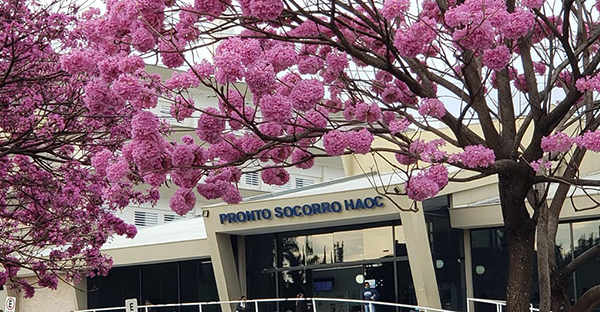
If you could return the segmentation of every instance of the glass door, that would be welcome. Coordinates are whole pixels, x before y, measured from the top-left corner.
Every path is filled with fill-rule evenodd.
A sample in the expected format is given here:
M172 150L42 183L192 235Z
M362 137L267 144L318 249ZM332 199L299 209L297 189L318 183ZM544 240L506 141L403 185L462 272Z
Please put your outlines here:
M313 297L339 298L350 299L361 299L362 295L363 269L362 264L358 266L322 269L313 269L312 273ZM355 304L338 302L316 302L317 307L316 311L323 312L360 312L361 308L359 304Z
M364 283L369 282L371 289L375 289L379 294L377 301L392 302L396 302L395 293L394 266L394 262L386 262L382 263L364 264ZM378 305L375 309L376 312L394 312L396 308Z

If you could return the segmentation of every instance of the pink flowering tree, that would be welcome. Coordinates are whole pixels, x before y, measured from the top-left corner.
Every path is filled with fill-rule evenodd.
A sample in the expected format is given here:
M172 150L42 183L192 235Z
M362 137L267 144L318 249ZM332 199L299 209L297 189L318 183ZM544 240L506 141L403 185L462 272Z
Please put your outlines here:
M242 199L236 187L243 172L260 171L263 182L281 186L289 180L288 167L310 168L317 157L372 153L381 155L397 171L409 177L402 194L418 202L433 197L448 184L496 176L510 252L507 297L509 312L528 310L534 259L534 237L538 229L541 311L585 311L600 301L600 286L589 289L572 308L565 289L571 275L556 268L554 245L560 211L571 187L598 186L600 181L579 178L578 168L587 152L600 152L597 93L600 89L598 41L600 29L594 20L600 7L576 1L548 2L541 0L428 0L420 2L405 0L334 0L330 1L294 0L167 0L163 1L109 0L106 13L90 10L78 28L86 38L86 47L61 58L64 71L90 78L85 88L90 107L103 111L129 106L136 112L131 121L131 138L121 152L97 167L111 186L142 180L153 188L166 183L168 173L177 190L169 202L173 210L183 215L194 207L197 196L237 203ZM146 109L154 107L159 96L172 104L171 115L178 120L197 119L196 133L175 142L162 135L165 130L158 117ZM161 83L159 77L120 67L121 62L136 56L158 59L166 67L183 69ZM206 108L193 100L192 91L199 87L212 90L219 99L218 107ZM448 165L471 175L449 176ZM549 203L547 191L552 183L559 187ZM584 262L585 257L568 264L571 272ZM587 259L598 254L600 248L592 248ZM436 139L423 139L425 132ZM222 35L235 30L236 36ZM528 212L527 201L534 211Z
M25 297L32 297L37 287L57 288L60 279L71 284L86 276L105 275L112 264L111 258L99 252L101 247L113 234L134 237L137 230L114 215L115 210L133 200L147 201L155 198L146 193L124 192L120 187L127 188L129 184L109 183L102 169L110 173L109 178L119 174L109 157L131 136L129 126L133 111L127 106L112 102L108 106L98 105L99 97L104 96L107 103L110 99L101 82L84 75L72 75L61 68L60 55L77 49L79 34L75 32L77 7L62 1L42 4L31 1L2 0L0 7L0 108L0 285L24 291ZM129 72L144 67L140 58L122 58L122 64Z

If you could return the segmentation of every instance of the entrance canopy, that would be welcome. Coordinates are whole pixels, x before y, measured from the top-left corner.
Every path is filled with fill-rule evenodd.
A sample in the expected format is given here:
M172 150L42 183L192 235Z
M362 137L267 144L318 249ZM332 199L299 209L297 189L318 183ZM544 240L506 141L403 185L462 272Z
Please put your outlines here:
M403 189L405 178L397 174L382 174L370 173L357 176L330 181L309 186L304 188L257 196L250 198L236 205L219 204L202 208L209 213L205 220L210 231L222 233L245 235L297 230L319 227L325 227L356 224L398 219L400 208L408 210L413 203L404 195L399 195Z

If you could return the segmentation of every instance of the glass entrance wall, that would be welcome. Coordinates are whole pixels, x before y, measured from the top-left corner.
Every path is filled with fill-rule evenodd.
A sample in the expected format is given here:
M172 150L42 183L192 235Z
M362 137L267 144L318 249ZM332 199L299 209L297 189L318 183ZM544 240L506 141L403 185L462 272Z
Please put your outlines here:
M508 274L508 244L503 228L495 228L491 229L480 229L471 231L471 238L474 296L478 298L504 300L506 295L506 278ZM555 255L558 268L562 269L574 259L592 247L600 243L600 220L589 220L564 223L559 224L556 239ZM595 257L578 268L571 277L567 287L572 303L579 298L589 289L600 283L600 257ZM535 306L539 300L537 276L534 276L532 282L532 296L531 301ZM600 310L599 305L594 311Z
M365 280L369 281L380 294L381 301L417 304L401 226L399 221L355 226L351 226L263 235L246 236L247 294L250 299L296 297L298 293L302 293L307 297L327 297L361 299ZM358 305L327 303L323 303L316 308L322 312L360 312L362 307ZM261 307L261 311L295 311L295 303L282 303L268 307Z
M97 276L87 279L88 292L87 297L87 304L89 309L123 306L125 299L136 298L140 304L149 299L153 304L181 303L219 300L211 261L204 260L190 260L186 261L112 268L106 277ZM157 312L198 312L198 307L176 307L174 308L156 308ZM220 306L210 306L202 310L208 312L220 312Z

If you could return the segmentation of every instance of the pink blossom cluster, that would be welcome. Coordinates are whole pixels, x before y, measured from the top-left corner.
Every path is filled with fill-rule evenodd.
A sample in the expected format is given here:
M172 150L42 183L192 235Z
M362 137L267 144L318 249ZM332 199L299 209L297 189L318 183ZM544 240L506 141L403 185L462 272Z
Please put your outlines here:
M414 57L426 51L429 46L436 37L436 22L427 18L422 18L421 20L411 25L406 30L398 30L394 39L394 45L402 56L407 57Z
M550 170L552 167L552 162L542 158L531 162L530 165L535 172L543 174Z
M575 141L579 147L584 148L585 148L594 152L600 152L600 131L596 130L597 131L588 131L586 132L582 135L576 138L575 137Z
M482 145L470 145L465 147L463 152L451 155L451 161L455 162L458 161L468 168L475 168L480 167L484 168L494 164L495 160L495 156L494 151Z
M439 99L431 98L427 98L422 100L418 110L419 114L423 116L430 116L436 118L441 118L445 116L446 110L444 105Z
M267 184L272 185L280 185L278 186L285 185L289 180L289 174L284 168L276 167L267 167L262 171L261 176L262 181Z
M441 139L437 139L429 141L426 141L422 139L417 139L410 143L408 150L410 154L417 156L421 160L428 162L437 162L442 160L447 157L447 153L439 149L440 147L445 145L445 141Z
M334 156L338 156L343 154L346 148L348 148L354 152L361 154L365 154L369 152L374 138L373 134L368 131L368 129L364 128L358 131L352 131L344 132L337 130L330 131L323 136L323 145L327 154Z
M410 177L410 178L406 185L406 193L409 198L416 201L422 201L426 199L431 198L438 194L440 190L446 186L448 182L448 170L442 165L433 165L421 171L415 176Z
M493 49L488 49L484 51L482 59L483 65L484 65L493 70L500 70L506 67L510 60L510 50L504 45L500 45Z
M410 2L406 0L386 0L381 11L382 16L388 20L392 20L401 16L408 10L410 6Z
M554 134L542 138L541 143L541 147L544 152L557 152L561 153L568 152L576 141L575 138L573 138L564 133L559 131Z

